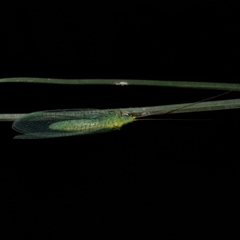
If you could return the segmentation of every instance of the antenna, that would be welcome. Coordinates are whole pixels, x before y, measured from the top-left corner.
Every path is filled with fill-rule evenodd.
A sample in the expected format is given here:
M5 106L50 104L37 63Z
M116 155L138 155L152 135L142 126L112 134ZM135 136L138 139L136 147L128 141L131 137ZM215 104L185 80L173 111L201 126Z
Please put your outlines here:
M182 109L195 105L199 103L204 102L208 100L214 99L225 95L228 94L234 90L230 90L230 91L225 92L211 97L203 99L199 101L187 104L186 106L186 104L183 106L173 109L161 114L162 115L170 114L171 113L179 110ZM135 119L138 120L136 119L141 120L138 118L144 118L148 116L140 116ZM154 115L158 115L157 113L155 114L149 114L153 116ZM207 119L205 120L209 120L211 119ZM146 120L148 120L147 118Z

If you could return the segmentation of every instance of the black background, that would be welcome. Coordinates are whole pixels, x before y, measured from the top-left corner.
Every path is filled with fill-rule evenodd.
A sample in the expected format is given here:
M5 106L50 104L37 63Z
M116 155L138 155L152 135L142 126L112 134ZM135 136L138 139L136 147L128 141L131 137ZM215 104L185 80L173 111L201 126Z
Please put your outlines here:
M239 212L239 188L240 184L239 153L239 110L193 114L184 114L174 117L185 118L214 119L210 121L140 121L123 127L121 131L103 134L68 138L30 141L11 140L16 133L11 129L11 123L1 121L0 130L1 150L0 189L1 213L4 238L10 238L17 233L19 240L29 236L33 239L41 239L47 236L55 238L64 233L81 237L85 234L116 238L137 238L145 233L149 240L156 233L164 239L178 239L183 236L196 237L204 235L209 229L213 235L218 234L224 237L231 235L239 237L238 222L233 220ZM14 77L40 77L72 79L90 78L115 79L142 79L217 82L239 82L239 7L227 1L160 1L156 3L135 3L107 5L93 2L77 5L60 4L54 5L20 4L1 9L0 26L1 78ZM150 106L198 101L221 93L217 91L124 86L76 86L0 83L0 113L23 113L51 109L76 108L112 108ZM230 93L223 98L238 98L239 93Z

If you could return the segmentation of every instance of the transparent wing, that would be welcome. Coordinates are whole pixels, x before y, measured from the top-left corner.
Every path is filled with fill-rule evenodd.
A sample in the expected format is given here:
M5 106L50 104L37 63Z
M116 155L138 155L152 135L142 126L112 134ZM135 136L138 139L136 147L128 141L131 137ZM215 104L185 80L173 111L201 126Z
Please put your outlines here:
M55 138L63 137L74 136L81 135L94 134L108 132L115 129L103 128L100 130L91 131L87 130L89 131L70 132L65 132L57 131L59 132L52 131L46 132L30 133L18 135L13 138L16 139L38 139Z
M67 120L80 119L78 118L85 119L93 119L102 117L107 116L113 112L114 111L110 110L90 109L60 109L56 110L49 110L38 112L34 112L29 114L28 113L26 117L30 117L32 118L34 117L46 119L52 119Z
M73 120L84 119L99 119L108 117L115 112L107 110L89 109L65 109L63 110L54 110L38 112L27 114L14 122L12 128L17 131L26 135L19 135L14 138L19 139L28 139L47 138L64 137L69 136L90 134L111 131L108 129L92 129L77 131L72 131L70 132L58 130L54 130L48 127L52 124L61 121Z

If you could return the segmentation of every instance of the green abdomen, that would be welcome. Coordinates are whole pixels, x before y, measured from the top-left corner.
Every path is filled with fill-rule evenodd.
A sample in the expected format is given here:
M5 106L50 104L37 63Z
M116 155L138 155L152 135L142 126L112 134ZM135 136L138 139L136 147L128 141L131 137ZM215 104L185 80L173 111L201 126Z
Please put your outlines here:
M121 117L116 116L112 116L112 117L97 119L89 119L69 120L61 121L54 123L50 124L49 127L51 130L66 131L91 131L103 129L111 129L109 130L119 129L123 125L133 121L135 119L132 117L128 117L128 119Z

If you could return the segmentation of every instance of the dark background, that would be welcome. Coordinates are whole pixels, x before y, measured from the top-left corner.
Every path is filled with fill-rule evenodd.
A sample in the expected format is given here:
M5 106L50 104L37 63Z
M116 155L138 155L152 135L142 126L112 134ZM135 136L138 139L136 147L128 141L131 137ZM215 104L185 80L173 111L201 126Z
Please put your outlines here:
M80 237L87 233L91 239L93 234L112 238L137 238L145 233L149 240L156 233L164 239L172 239L187 236L196 238L210 230L213 235L219 234L225 237L230 235L239 236L237 221L233 221L239 212L239 189L240 183L239 148L239 110L192 114L182 114L179 118L213 119L209 121L147 121L137 122L123 127L121 131L103 134L59 139L29 141L11 140L16 133L11 129L11 123L1 122L0 128L1 152L0 187L1 214L4 238L10 238L17 233L19 239L29 236L33 239L41 239L47 236L54 238L65 233ZM107 5L93 2L78 5L38 5L20 4L1 9L0 26L1 78L16 77L76 78L129 79L141 79L216 82L239 82L239 7L227 1L160 1L156 3L135 3ZM217 91L123 86L76 86L0 83L0 113L23 113L51 109L76 108L112 108L149 106L198 101L221 93ZM222 98L238 98L239 93L230 93ZM151 227L147 228L149 222Z

